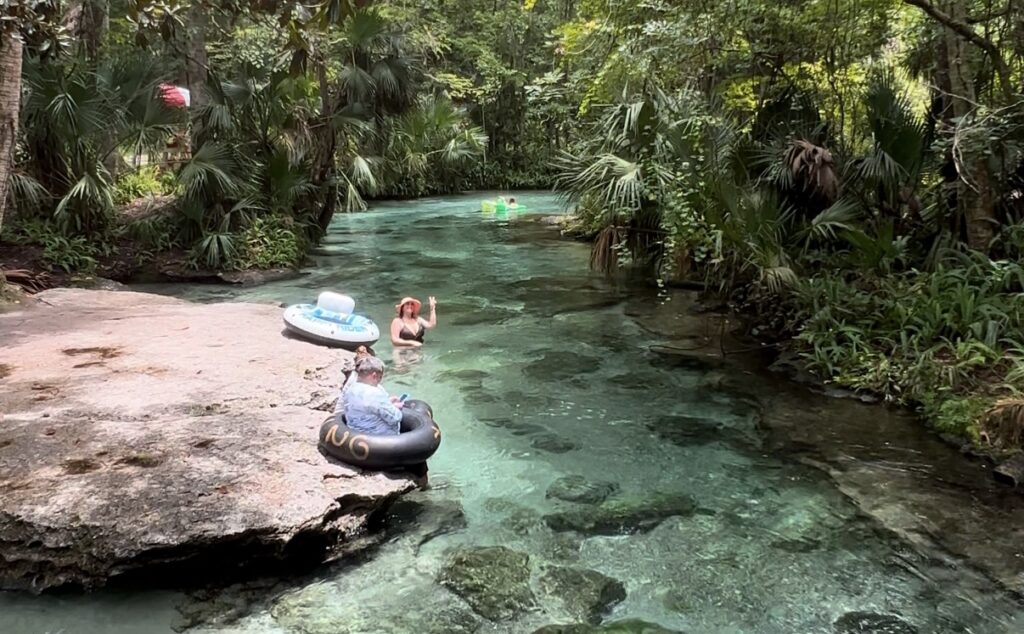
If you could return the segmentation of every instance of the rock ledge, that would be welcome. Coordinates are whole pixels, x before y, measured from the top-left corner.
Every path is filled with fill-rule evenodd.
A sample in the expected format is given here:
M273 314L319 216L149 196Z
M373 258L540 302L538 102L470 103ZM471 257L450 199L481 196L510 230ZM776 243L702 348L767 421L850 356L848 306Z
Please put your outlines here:
M368 516L416 486L409 477L361 472L327 460L315 449L316 432L333 400L345 354L281 336L280 308L258 304L198 304L142 293L57 289L38 294L32 305L0 315L0 557L0 588L39 591L65 585L95 588L120 575L150 571L162 565L216 566L219 571L240 561L325 560L364 530Z

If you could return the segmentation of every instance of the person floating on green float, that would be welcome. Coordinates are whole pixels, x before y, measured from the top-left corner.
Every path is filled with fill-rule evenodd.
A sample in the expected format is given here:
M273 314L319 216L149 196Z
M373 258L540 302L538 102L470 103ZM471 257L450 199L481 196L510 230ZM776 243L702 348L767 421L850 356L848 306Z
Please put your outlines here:
M507 211L525 211L526 208L518 204L514 197L509 197L507 201L504 196L499 196L492 200L481 200L481 211L485 213L503 213Z

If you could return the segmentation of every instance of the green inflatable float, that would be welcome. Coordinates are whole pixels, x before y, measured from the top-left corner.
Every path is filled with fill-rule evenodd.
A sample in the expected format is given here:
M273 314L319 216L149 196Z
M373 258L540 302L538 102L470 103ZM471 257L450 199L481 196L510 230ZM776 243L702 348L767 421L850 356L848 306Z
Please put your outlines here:
M527 211L526 207L515 202L513 198L507 201L502 197L498 197L497 199L481 201L481 211L484 213L502 213L511 211L518 212Z

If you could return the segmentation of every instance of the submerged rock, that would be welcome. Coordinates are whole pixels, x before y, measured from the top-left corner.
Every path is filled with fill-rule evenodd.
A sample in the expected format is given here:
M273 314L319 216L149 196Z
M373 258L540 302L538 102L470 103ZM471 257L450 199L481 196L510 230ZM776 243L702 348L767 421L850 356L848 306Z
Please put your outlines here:
M503 400L511 406L529 412L533 412L542 411L552 406L557 401L553 397L540 394L528 394L518 390L509 390L503 394Z
M675 445L683 447L698 446L719 442L732 446L755 446L758 440L752 434L727 426L721 422L710 419L683 415L661 416L647 425L648 429L659 437Z
M566 453L573 450L577 447L575 443L565 438L553 433L544 433L536 436L531 442L531 446L537 449L551 453L558 454Z
M541 543L541 548L538 552L539 556L547 561L565 564L576 563L580 558L580 549L583 542L577 534L566 532L559 533L549 532Z
M573 618L589 623L596 624L600 622L603 616L609 612L613 606L626 598L626 592L622 583L593 570L559 567L548 570L539 580L544 592L555 598Z
M833 631L837 634L917 634L918 629L895 615L866 612L849 612L838 618L833 625Z
M605 535L628 534L650 530L670 516L691 516L698 510L694 500L688 496L679 494L672 495L654 495L647 499L611 499L597 506L582 506L561 512L545 515L544 520L551 529L557 531L574 531L589 535Z
M601 481L589 481L581 475L568 475L555 480L548 488L546 494L547 498L582 504L599 504L603 502L618 490L618 486L615 482Z
M993 471L993 477L998 481L1013 487L1020 487L1024 482L1024 454L1019 454L999 464Z
M465 529L467 523L463 507L457 500L439 499L431 499L420 493L416 493L410 496L400 499L389 508L384 518L385 525L390 533L401 535L411 534L417 537L417 548L438 537Z
M495 326L518 316L520 312L512 309L491 306L483 307L469 307L459 310L463 307L451 307L446 304L446 322L455 326L473 326L483 324Z
M445 565L439 578L440 583L465 600L477 614L491 620L512 619L536 603L529 585L529 555L501 546L491 547L467 547L456 552Z
M543 382L569 379L581 374L591 373L598 370L602 362L601 357L566 351L550 351L545 353L543 357L526 365L523 371L525 375L535 380Z
M511 511L502 524L514 533L521 536L528 534L543 525L538 512L532 509L521 507Z
M539 513L533 509L508 499L495 497L487 499L483 507L496 516L502 516L500 524L518 535L525 535L543 525Z
M547 433L547 428L538 424L526 422L509 417L500 417L496 418L488 418L480 419L486 426L504 429L514 436L521 436Z
M198 304L142 293L58 289L38 294L43 303L0 315L0 366L9 368L0 400L0 561L0 587L40 591L66 584L94 588L119 575L145 573L156 566L196 566L232 575L243 565L320 562L364 531L369 517L415 486L408 476L365 472L327 461L316 449L316 434L325 413L314 408L337 387L343 353L281 336L281 309L266 304Z
M449 381L467 383L479 383L490 376L488 372L471 368L459 370L447 370L438 374L438 379L444 381Z
M357 594L361 588L351 588L332 583L319 583L282 595L270 610L274 623L289 632L304 634L375 634L379 632L415 632L419 634L470 634L479 630L482 620L470 609L447 593L437 593L424 589L381 597L370 604L364 602L365 598Z
M548 625L535 630L532 634L682 634L677 630L672 630L657 624L637 619L624 619L597 626L588 624Z

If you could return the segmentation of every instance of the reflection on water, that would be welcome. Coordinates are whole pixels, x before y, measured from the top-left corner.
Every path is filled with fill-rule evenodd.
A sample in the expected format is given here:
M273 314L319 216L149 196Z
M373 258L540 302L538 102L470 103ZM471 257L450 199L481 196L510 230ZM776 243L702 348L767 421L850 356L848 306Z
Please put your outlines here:
M1014 632L1023 630L1019 606L977 573L947 561L933 561L876 528L823 475L764 449L755 393L729 388L701 363L667 363L648 349L660 340L630 317L657 300L654 291L621 288L586 272L587 246L553 239L551 230L524 218L484 216L476 200L487 195L380 204L368 213L337 217L309 272L297 279L254 288L163 287L158 290L203 300L311 301L321 289L344 291L386 331L398 298L437 295L439 323L422 349L396 351L384 340L375 349L391 365L384 382L393 393L407 392L433 404L446 439L430 466L433 489L400 502L385 529L386 542L369 557L323 570L258 597L248 616L229 625L209 621L195 632L528 632L547 624L638 618L672 630L695 632ZM170 598L163 594L107 595L80 598L3 598L0 631L168 631ZM533 210L555 210L554 197L528 193L516 197Z

